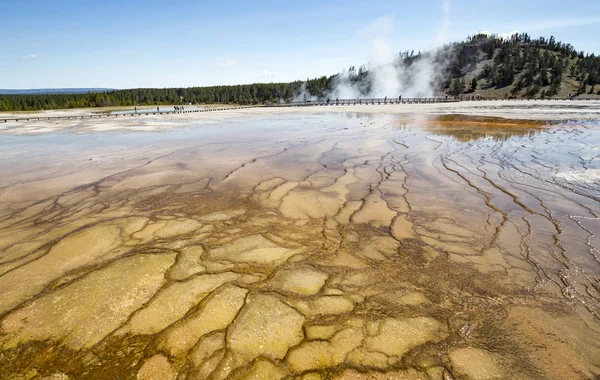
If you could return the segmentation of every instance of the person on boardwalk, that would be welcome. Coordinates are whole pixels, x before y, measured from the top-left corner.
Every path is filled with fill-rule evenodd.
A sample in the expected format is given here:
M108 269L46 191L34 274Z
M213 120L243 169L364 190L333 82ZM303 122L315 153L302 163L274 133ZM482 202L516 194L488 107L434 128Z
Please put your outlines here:
M157 112L160 112L159 106L157 106Z
M137 106L135 106L134 109L135 114L137 114Z

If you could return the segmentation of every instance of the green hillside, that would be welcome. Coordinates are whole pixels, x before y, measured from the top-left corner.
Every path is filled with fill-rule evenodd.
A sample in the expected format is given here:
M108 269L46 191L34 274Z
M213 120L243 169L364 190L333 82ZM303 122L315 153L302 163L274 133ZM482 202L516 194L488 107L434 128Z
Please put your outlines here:
M555 40L554 37L533 39L527 34L514 35L509 39L501 39L497 37L480 34L469 38L463 42L450 45L454 58L448 67L447 78L443 90L449 94L479 94L486 96L517 98L546 98L587 97L594 98L600 96L600 57L575 50L573 46Z

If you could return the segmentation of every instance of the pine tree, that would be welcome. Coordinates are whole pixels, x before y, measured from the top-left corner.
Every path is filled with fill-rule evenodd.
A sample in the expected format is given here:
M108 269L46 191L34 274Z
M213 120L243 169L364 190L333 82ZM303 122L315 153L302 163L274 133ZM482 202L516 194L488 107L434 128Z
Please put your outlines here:
M540 78L542 86L547 86L550 82L549 83L548 72L548 68L546 60L543 60L540 69Z
M581 79L580 84L578 88L577 93L578 95L581 94L585 93L587 88L587 81L584 74L584 76Z

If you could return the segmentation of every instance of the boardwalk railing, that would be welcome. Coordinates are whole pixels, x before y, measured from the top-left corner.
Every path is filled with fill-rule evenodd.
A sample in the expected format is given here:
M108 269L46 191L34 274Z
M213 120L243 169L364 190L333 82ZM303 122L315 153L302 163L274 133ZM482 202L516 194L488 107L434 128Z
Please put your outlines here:
M549 99L551 98L509 99L501 97L486 97L479 95L461 95L459 96L429 97L422 97L406 98L402 97L392 98L369 98L363 99L359 98L351 99L324 99L286 102L265 104L268 106L279 107L294 107L317 106L352 105L373 105L427 103L443 103L467 101L511 101L515 100L522 101L549 100L583 100L596 100L587 98L575 98L569 97L560 99L558 98Z
M397 104L426 103L435 103L456 102L461 100L459 98L451 97L429 97L407 98L398 97L396 98L368 98L364 99L360 98L348 99L330 99L298 101L294 101L285 103L275 103L267 104L268 106L283 107L321 106L346 105L374 105Z
M130 112L114 114L98 114L76 115L52 116L36 116L12 117L8 118L0 117L0 122L17 121L32 121L55 120L82 119L127 117L140 116L159 115L222 111L261 107L295 107L349 105L378 105L430 103L445 103L465 101L480 101L501 100L509 102L515 99L510 99L472 95L464 95L460 96L434 97L423 97L411 98L397 97L399 98L340 99L295 101L284 103L267 103L263 105L255 105L217 108L203 109L151 111ZM519 101L536 100L598 100L596 99L575 98L555 99L541 99L518 99Z
M8 118L0 117L0 122L17 121L32 121L55 120L82 119L107 118L142 116L173 114L183 114L190 113L207 112L231 110L236 110L248 108L262 107L262 105L252 105L250 106L244 106L228 107L204 109L195 109L179 111L174 110L154 111L149 112L147 111L134 112L134 111L124 113L112 114L99 114L77 115L51 116L28 116L16 118Z

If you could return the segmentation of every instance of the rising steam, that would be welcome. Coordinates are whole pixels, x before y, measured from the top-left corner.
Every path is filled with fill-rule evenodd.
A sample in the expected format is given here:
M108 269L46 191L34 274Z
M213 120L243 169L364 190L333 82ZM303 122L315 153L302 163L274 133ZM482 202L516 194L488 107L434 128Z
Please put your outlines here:
M429 52L412 57L408 56L401 57L396 50L392 48L389 42L390 36L395 31L393 16L385 16L378 19L359 33L370 40L372 48L370 61L367 67L368 71L365 77L357 78L355 72L345 70L336 76L332 85L332 89L326 96L333 98L349 99L362 97L371 98L381 98L386 97L395 98L399 96L408 97L431 97L440 93L443 81L443 73L449 62L448 51L443 46L450 27L450 0L444 0L442 9L443 17L433 42L434 48ZM297 100L317 99L307 92L304 85Z

